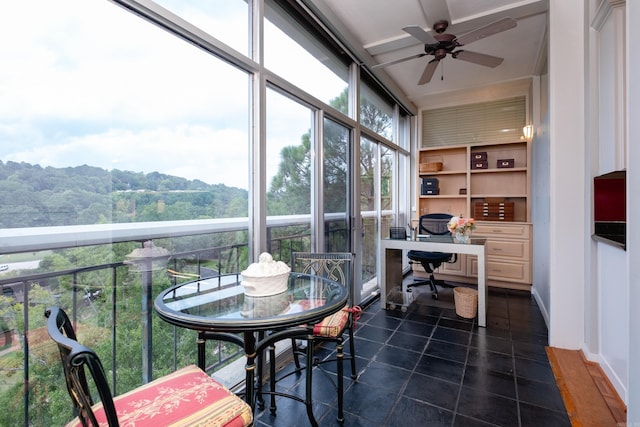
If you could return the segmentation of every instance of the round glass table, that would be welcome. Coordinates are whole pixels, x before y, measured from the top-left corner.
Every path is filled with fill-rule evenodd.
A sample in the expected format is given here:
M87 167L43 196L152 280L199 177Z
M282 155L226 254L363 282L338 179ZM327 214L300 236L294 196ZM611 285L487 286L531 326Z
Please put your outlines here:
M301 337L312 333L313 325L327 316L337 312L347 304L348 291L342 284L322 277L291 272L288 278L286 291L272 296L251 297L246 295L242 283L242 276L238 274L226 275L179 284L168 289L159 294L155 301L155 309L159 317L173 325L198 331L198 365L205 370L205 341L213 339L233 342L243 347L246 359L246 400L253 408L255 404L255 382L256 359L270 345L283 339Z

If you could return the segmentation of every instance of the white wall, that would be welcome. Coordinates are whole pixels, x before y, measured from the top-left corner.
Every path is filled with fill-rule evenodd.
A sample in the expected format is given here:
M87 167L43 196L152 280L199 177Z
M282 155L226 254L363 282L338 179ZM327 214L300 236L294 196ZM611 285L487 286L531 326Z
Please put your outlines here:
M640 12L640 2L633 0L626 3L627 58L626 81L627 120L626 124L628 165L627 174L627 218L640 218L640 199L637 195L637 190L640 186L640 170L637 166L640 162L640 78ZM640 227L636 221L627 221L627 253L629 261L627 268L629 279L629 298L627 306L633 315L629 317L628 331L629 353L628 362L629 368L628 405L627 421L629 425L640 425L640 362L640 329L636 315L640 302L640 269L638 265L640 258L640 253L638 248L640 240Z
M534 93L533 97L538 97L541 114L540 120L535 125L535 134L532 142L531 183L531 203L532 209L531 213L533 226L533 247L532 292L539 306L548 326L549 324L550 288L549 268L550 256L550 198L550 155L548 95L549 87L547 74L540 77L539 93Z
M591 12L592 38L590 48L593 74L590 83L595 100L589 104L595 137L591 139L591 152L594 157L588 163L591 170L591 177L625 168L625 138L624 129L625 109L624 86L625 8L623 3L613 5L609 2L603 2L601 6ZM629 343L629 307L619 302L629 300L628 254L624 250L600 242L592 244L590 255L596 268L591 268L597 279L588 281L588 290L595 299L595 304L587 304L587 338L585 344L585 353L588 358L599 363L623 400L627 401ZM594 212L591 206L589 213Z
M627 302L629 297L628 263L625 250L603 243L598 243L598 273L597 281L599 292L599 339L600 345L599 356L593 360L598 362L623 400L627 401L628 374L627 368L629 349L628 345L629 319Z
M550 148L549 247L550 251L549 268L550 315L549 342L552 346L569 349L581 349L584 344L586 259L586 246L590 238L590 226L587 222L587 199L585 166L584 162L586 149L585 124L586 118L585 107L587 63L586 58L586 7L583 0L565 0L549 2L549 101L550 115L549 132ZM571 48L567 48L567 40L571 41Z

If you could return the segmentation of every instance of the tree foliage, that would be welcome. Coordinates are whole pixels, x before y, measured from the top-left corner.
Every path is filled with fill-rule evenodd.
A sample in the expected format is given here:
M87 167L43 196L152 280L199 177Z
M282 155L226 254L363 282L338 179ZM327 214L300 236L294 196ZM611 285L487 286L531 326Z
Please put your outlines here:
M373 210L375 201L375 171L377 155L376 145L369 142L358 144L350 144L348 132L343 132L342 127L327 120L324 127L323 153L324 207L324 212L345 212L348 190L350 150L360 148L361 206L363 210ZM267 196L269 214L274 215L297 214L310 214L312 151L309 131L301 136L299 145L284 147L281 151L278 173L272 179ZM363 125L380 135L386 135L389 131L392 118L374 104L363 98L360 107L360 120ZM347 111L347 89L329 103L339 111ZM391 173L389 157L381 155L381 169L383 177ZM387 193L391 190L387 185L382 191Z
M219 184L210 185L198 180L191 180L154 172L148 174L116 170L108 171L96 167L84 166L60 168L46 167L24 163L0 161L0 228L35 227L108 223L200 219L209 218L246 217L248 213L248 191Z

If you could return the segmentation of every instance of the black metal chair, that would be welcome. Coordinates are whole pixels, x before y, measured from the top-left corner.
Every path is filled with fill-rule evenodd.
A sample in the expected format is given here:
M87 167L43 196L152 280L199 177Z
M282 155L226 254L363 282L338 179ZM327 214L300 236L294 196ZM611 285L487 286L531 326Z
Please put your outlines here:
M436 280L434 276L434 270L441 266L441 264L446 262L455 263L458 255L449 253L420 251L416 250L410 250L407 255L411 264L419 263L429 275L428 280L417 281L408 285L407 288L410 288L423 285L429 285L431 289L433 299L438 299L438 294L437 285L446 286L445 282ZM422 215L419 220L419 234L434 235L449 235L451 234L447 227L448 223L453 215L442 213L434 213L430 214Z
M306 349L300 349L295 339L290 340L292 347L296 369L285 376L305 370L312 370L306 374L310 381L313 375L308 375L314 368L330 362L336 363L336 386L338 408L337 421L344 422L343 404L344 380L343 375L343 359L350 359L351 379L357 379L357 373L355 355L354 326L360 312L360 307L353 307L351 294L353 275L353 253L325 253L295 252L292 255L291 266L293 271L301 273L316 275L328 278L346 286L349 293L348 303L341 311L327 317L313 327L313 333L304 337ZM314 355L314 347L320 342L332 342L336 344L335 351L335 358L331 355L322 360ZM285 377L275 379L275 368L272 363L271 382L271 391L275 390L275 383ZM345 356L344 350L344 334L348 334L350 355ZM275 360L275 351L271 348L270 353L271 360ZM300 356L306 357L306 365L301 365ZM306 386L308 391L313 385L308 382Z
M78 416L66 425L88 427L129 425L154 427L167 425L250 426L254 425L252 408L243 400L194 365L188 366L114 398L111 393L101 361L93 350L78 343L74 329L66 313L58 307L52 307L45 311L48 333L58 346L62 362L67 388ZM98 396L92 396L90 390L97 390ZM99 397L101 403L94 403L94 397Z

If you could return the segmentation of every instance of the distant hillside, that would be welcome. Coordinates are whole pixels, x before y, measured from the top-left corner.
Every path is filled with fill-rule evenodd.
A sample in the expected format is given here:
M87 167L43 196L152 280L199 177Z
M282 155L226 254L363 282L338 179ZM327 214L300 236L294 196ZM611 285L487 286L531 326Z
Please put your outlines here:
M155 172L147 174L114 169L110 171L87 165L63 168L44 167L23 163L0 161L0 228L6 228L85 224L234 217L248 216L248 194L246 190L226 186L222 184L211 185L199 180L191 180Z

